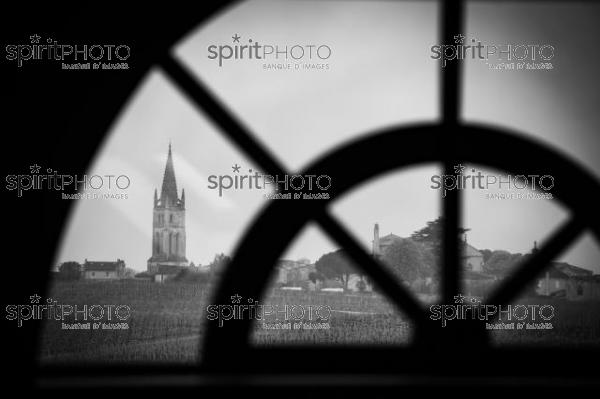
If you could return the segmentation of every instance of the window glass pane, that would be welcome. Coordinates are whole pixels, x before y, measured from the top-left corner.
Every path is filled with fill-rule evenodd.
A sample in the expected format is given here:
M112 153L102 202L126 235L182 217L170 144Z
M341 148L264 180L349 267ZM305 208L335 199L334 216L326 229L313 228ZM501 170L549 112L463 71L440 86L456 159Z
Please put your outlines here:
M176 55L220 97L223 102L230 106L284 165L293 170L301 168L316 156L331 148L370 130L400 123L430 121L438 117L438 67L428 56L429 47L437 38L437 6L435 2L345 1L316 2L290 1L251 1L239 5L193 33L176 48ZM240 44L259 43L265 51L291 51L288 59L267 54L262 60L231 56L219 65L218 59L209 58L208 48L229 56L229 47L239 46L231 36L241 35ZM293 46L329 46L332 55L324 60L307 56L294 61L301 53ZM264 68L273 65L291 65L292 69L276 70ZM328 69L306 69L302 67L327 63Z
M600 115L597 111L597 105L600 101L600 83L597 78L597 66L599 59L596 49L600 43L600 26L596 23L600 5L591 3L573 4L569 2L503 2L499 4L483 1L468 3L466 25L466 43L476 38L476 43L481 42L484 51L507 51L509 45L518 57L524 55L521 45L536 45L539 50L544 46L552 46L554 56L549 61L554 69L520 70L502 70L490 68L503 64L518 64L514 58L509 61L506 54L490 56L488 60L464 62L465 70L463 119L468 122L475 121L515 129L527 136L549 144L581 163L589 170L600 176L600 161L595 150L600 147L600 137L597 133L597 127L600 123ZM536 61L528 61L531 57L531 49L525 64L541 64L540 54L534 51ZM553 52L547 48L541 52L547 57Z

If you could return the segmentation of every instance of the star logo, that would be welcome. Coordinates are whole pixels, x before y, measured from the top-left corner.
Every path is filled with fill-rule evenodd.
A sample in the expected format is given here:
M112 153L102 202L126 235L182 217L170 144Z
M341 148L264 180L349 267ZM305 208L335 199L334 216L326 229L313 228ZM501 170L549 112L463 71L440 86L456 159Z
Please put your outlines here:
M30 300L32 304L37 304L41 298L39 295L35 294L32 296L30 296Z
M237 33L233 36L232 37L234 43L239 43L239 41L241 37L241 35L240 37Z
M465 168L466 167L461 164L457 164L459 165L454 166L454 172L458 174L461 174L464 170Z
M454 40L456 44L463 44L464 40L465 40L465 36L461 35L463 34L459 34L454 36Z
M242 298L242 297L237 294L234 295L230 297L233 304L239 304Z
M34 174L40 173L39 172L39 171L41 167L39 165L35 164L31 166L30 167L30 172Z
M239 169L240 171L241 166L236 163L233 167L232 165L232 169L234 173L239 173Z
M461 294L458 294L460 295L454 296L454 302L457 303L464 303L466 297Z
M30 36L30 40L32 44L37 44L41 38L39 35L35 34Z

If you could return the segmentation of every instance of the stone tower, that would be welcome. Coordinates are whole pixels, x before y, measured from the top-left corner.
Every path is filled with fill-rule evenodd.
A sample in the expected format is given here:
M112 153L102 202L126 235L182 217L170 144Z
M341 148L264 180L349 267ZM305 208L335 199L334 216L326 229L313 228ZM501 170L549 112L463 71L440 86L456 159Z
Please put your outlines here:
M182 188L181 198L178 197L177 188L172 156L171 145L169 143L168 155L163 178L160 198L155 188L154 197L152 242L152 255L148 260L147 266L149 272L157 272L160 265L179 266L188 266L188 261L186 257L185 205L185 193Z
M374 228L373 246L372 251L372 255L376 258L382 257L381 256L380 244L379 237L379 227L378 223L375 223Z

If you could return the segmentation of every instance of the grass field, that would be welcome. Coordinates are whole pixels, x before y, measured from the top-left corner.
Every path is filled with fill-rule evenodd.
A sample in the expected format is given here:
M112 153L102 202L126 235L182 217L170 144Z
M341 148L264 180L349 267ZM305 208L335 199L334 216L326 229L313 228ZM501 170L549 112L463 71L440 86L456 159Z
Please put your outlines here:
M212 286L208 284L173 282L159 284L143 281L124 280L111 282L55 282L49 295L60 304L81 305L101 304L126 305L131 309L131 316L128 320L129 330L62 330L60 321L50 320L45 322L39 348L40 360L43 364L82 362L86 363L125 362L130 363L145 362L194 363L201 360L200 343L207 318L206 308L209 304ZM262 322L256 322L250 342L254 345L266 345L319 343L324 344L391 344L402 345L411 343L412 331L410 323L383 298L377 295L326 293L273 290L260 303L272 305L326 305L332 310L328 329L274 330L262 328ZM497 345L600 345L600 302L569 302L562 299L543 298L543 303L555 305L556 313L552 330L492 331L493 342ZM525 303L542 303L542 299L538 298Z

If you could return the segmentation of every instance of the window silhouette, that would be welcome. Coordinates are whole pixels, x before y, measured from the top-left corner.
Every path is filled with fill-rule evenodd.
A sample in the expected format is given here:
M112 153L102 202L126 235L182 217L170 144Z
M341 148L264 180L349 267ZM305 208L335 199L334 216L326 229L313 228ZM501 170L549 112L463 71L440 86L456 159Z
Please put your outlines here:
M231 264L226 269L212 303L228 303L230 296L236 293L244 297L262 297L276 260L289 242L307 222L314 221L336 242L345 249L361 269L398 308L412 320L417 330L417 340L410 349L314 348L291 349L287 348L251 348L248 344L250 320L242 320L228 328L219 329L207 322L200 370L225 371L273 370L277 360L290 356L298 361L288 365L290 370L300 370L308 366L318 370L331 370L330 364L343 371L362 370L366 364L374 370L408 371L412 367L433 373L450 368L449 358L430 365L424 361L439 358L439 353L456 355L458 350L468 360L492 355L498 361L489 370L509 364L518 369L512 359L495 352L486 333L476 324L465 323L453 329L440 330L429 323L424 309L389 274L328 211L326 202L306 202L298 203L276 202L266 208L241 240ZM448 63L441 73L441 122L375 132L362 139L343 145L325 157L316 160L303 171L307 174L326 171L339 182L334 190L333 200L354 186L392 169L422 162L442 162L445 173L453 174L453 166L461 162L474 162L490 165L504 170L535 174L543 169L539 165L550 164L557 165L557 180L562 177L567 184L554 190L555 196L573 211L573 218L559 228L542 247L491 296L489 303L504 304L511 300L541 272L557 254L589 227L597 234L600 230L590 198L598 198L600 188L596 179L567 159L545 147L498 127L463 124L459 119L461 99L461 62ZM224 135L239 147L267 173L280 176L287 172L222 103L215 99L199 78L194 76L171 55L165 55L159 62L162 69L185 97L212 119ZM458 235L461 217L461 192L453 189L443 200L444 231L442 303L451 303L458 292L461 273ZM463 31L464 5L463 1L443 1L441 17L441 40L451 42L455 33ZM368 158L370 154L379 154L373 162L358 166L354 160ZM575 196L575 187L587 187L589 195L585 198ZM541 360L551 358L556 354L535 352ZM236 353L235 363L223 353ZM244 263L256 264L256 269L243 268ZM508 159L504 154L510 148L514 156ZM479 151L483 148L488 149L484 155ZM314 358L322 359L315 365Z

